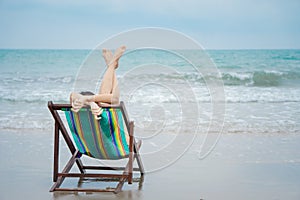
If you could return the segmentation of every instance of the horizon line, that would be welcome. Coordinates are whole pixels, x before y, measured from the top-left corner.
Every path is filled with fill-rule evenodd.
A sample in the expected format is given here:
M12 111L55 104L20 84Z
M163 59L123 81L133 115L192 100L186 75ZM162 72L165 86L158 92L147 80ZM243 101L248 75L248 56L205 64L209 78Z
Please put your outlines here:
M202 50L300 50L300 46L299 48L203 48ZM89 51L98 49L96 48L1 48L0 46L0 50L91 50ZM190 49L184 48L186 49L169 49L172 50L199 50L201 49ZM130 50L129 48L128 50Z

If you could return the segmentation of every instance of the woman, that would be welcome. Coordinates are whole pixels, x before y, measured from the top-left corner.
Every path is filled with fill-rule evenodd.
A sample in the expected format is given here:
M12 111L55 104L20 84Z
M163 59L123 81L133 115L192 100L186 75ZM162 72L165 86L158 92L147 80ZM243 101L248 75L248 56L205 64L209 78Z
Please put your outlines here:
M88 93L88 94L71 93L70 98L70 102L72 106L72 111L78 112L83 106L88 105L91 107L91 110L95 117L99 116L102 112L100 105L101 103L112 104L118 104L119 102L120 93L119 89L116 75L115 71L118 67L118 62L123 53L125 52L126 48L125 46L122 46L117 49L113 55L111 51L103 48L103 56L105 60L107 67L106 71L103 77L100 88L99 93L97 94Z

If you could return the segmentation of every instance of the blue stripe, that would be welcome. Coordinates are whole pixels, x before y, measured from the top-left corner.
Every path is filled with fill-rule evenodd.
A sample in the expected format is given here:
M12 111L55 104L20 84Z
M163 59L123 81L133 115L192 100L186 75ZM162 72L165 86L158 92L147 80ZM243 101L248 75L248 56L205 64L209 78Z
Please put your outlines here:
M74 119L73 112L71 111L69 111L71 119L72 125L72 127L76 136L77 136L78 143L80 144L81 149L81 153L84 153L85 155L86 151L79 136L76 126L75 120Z
M109 115L109 120L110 130L113 141L114 146L118 156L120 156L120 154L118 150L116 142L115 135L114 135L115 133L113 125L113 119L112 121L111 111L109 110L108 109L109 113L108 111Z
M89 116L89 122L90 122L89 124L92 130L93 137L95 146L98 153L98 155L93 157L103 157L99 148L99 141L98 143L96 132L94 126L94 117L91 112L87 112L89 113L88 118Z

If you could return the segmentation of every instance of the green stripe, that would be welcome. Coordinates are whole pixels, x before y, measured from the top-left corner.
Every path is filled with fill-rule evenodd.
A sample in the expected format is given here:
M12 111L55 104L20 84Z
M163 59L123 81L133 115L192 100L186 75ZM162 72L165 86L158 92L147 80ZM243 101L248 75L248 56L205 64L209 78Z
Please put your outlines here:
M105 107L101 116L101 120L95 120L94 116L92 115L90 110L85 109L81 109L77 114L70 110L65 111L66 118L73 137L76 145L80 152L91 156L96 158L103 159L119 159L128 156L129 152L129 148L127 143L125 134L127 134L126 128L124 120L122 113L120 109L114 109L115 112ZM110 115L116 115L113 121L114 126L110 127ZM78 117L80 123L77 123L72 121L72 115ZM82 131L82 138L75 133ZM116 128L120 130L120 136L116 135L117 133ZM114 145L113 138L119 138ZM85 144L86 148L85 150L83 144ZM120 145L115 145L117 144L122 144Z

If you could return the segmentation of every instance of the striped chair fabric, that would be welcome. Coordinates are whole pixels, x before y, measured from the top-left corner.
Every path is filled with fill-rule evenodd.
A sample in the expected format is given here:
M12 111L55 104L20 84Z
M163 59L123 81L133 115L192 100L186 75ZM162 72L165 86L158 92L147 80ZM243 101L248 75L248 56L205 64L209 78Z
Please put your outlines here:
M122 112L120 108L103 108L103 112L100 120L95 119L89 108L82 108L79 112L74 112L70 109L65 109L65 115L71 132L74 140L77 147L81 153L98 159L108 159L112 160L121 159L129 156L129 139L128 130L124 120Z

